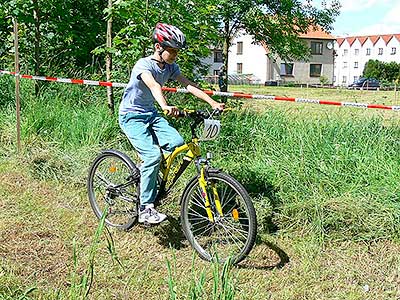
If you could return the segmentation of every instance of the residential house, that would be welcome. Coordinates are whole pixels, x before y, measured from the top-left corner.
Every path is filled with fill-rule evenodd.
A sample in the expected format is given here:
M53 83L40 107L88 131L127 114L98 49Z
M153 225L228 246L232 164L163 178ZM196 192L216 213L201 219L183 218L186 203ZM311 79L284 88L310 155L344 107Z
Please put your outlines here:
M356 36L342 37L336 39L335 48L336 55L335 60L334 81L334 85L341 86L347 86L357 80L362 75L366 62L371 59L379 60L385 62L389 62L394 61L400 64L400 34L386 34L384 35Z
M285 61L279 58L274 59L268 56L268 47L255 44L252 36L244 34L235 37L229 50L228 67L228 75L245 74L252 74L259 82L266 83L272 82L283 83L291 82L305 84L320 84L320 76L325 76L329 84L333 82L333 70L334 56L333 43L335 39L332 35L326 33L320 30L311 30L307 33L300 36L310 47L312 54L309 61ZM210 66L209 74L217 74L223 62L217 61L219 49L214 49L213 58L207 59Z
M202 60L202 63L208 65L209 65L209 72L208 72L210 76L218 76L219 71L221 68L223 64L223 53L221 49L216 48L211 49L212 55Z

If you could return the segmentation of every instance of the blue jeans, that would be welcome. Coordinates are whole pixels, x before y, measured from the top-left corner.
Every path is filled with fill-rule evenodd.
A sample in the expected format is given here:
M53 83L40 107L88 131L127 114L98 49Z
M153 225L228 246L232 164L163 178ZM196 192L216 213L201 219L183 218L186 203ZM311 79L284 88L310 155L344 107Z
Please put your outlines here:
M124 115L119 115L119 122L120 126L138 153L143 163L141 167L140 196L140 204L143 205L154 203L156 195L157 175L159 171L161 156L160 146L163 150L172 151L177 147L183 145L184 141L176 129L171 126L165 119L159 116L157 112L141 113L135 113L131 112Z

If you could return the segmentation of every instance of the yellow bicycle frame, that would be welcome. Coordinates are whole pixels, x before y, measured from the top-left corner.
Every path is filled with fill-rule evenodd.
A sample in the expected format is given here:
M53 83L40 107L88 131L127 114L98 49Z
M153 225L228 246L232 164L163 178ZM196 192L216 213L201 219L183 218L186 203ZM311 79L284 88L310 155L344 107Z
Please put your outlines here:
M200 156L200 148L198 144L198 140L193 140L193 141L176 148L171 154L166 154L163 158L161 171L163 174L163 181L167 181L168 179L169 174L172 165L178 155L186 151L187 151L185 158L190 161L199 156Z
M163 175L162 180L165 184L168 182L169 175L173 163L179 154L187 151L185 156L183 159L190 162L194 159L200 157L200 148L198 143L198 139L192 139L192 141L188 143L176 148L171 154L164 155L160 169ZM207 191L207 187L208 183L206 177L205 164L201 164L199 178L199 185L201 189L204 202L205 208L208 218L210 222L214 222L215 220L213 215L209 198ZM212 182L211 187L214 196L214 200L217 211L221 217L223 216L221 204L217 189ZM174 174L174 176L180 176L180 174ZM175 178L172 179L174 182Z

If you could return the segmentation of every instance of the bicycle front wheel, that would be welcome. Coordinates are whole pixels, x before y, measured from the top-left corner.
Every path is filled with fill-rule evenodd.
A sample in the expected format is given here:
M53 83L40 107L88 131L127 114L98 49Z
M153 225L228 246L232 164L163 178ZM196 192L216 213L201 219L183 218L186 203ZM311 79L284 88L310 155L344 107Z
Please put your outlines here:
M254 245L256 236L257 226L256 215L254 207L248 194L242 185L231 176L218 171L209 171L207 178L207 194L210 200L211 208L214 220L210 220L205 208L205 203L202 190L197 177L193 178L184 191L181 202L181 220L184 233L189 242L198 253L201 258L210 261L215 259L222 263L230 257L234 264L238 263L248 255ZM218 212L214 201L219 198L221 205L223 216L221 216Z
M90 169L87 183L88 195L91 206L96 216L101 219L107 205L105 221L107 225L127 230L134 225L137 216L139 187L138 180L134 179L135 172L138 172L134 163L124 154L115 150L109 150L103 152L94 160Z

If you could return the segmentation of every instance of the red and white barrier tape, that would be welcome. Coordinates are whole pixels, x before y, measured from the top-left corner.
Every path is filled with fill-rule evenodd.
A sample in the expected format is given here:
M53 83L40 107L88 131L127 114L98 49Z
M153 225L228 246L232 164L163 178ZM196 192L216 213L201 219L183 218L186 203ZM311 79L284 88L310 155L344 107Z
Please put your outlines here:
M122 87L126 87L127 85L128 84L119 83L115 83L104 81L83 80L79 79L75 79L57 78L53 77L41 76L25 75L17 74L14 72L0 70L0 74L6 74L15 76L19 76L20 78L37 80L46 81L50 81L66 83L78 84L87 85L103 86Z
M299 98L282 97L266 95L254 94L249 94L233 92L227 92L209 91L205 90L204 92L209 95L232 97L242 98L261 99L280 101L285 101L301 103L308 103L326 105L342 106L360 108L372 108L390 110L396 111L400 111L400 106L392 106L376 104L372 104L351 102L343 102L322 100ZM176 92L183 92L187 93L188 91L184 89L171 88L163 87L163 91Z
M205 93L211 96L221 96L233 98L265 99L267 100L284 101L301 103L305 103L327 105L361 108L373 108L378 109L391 110L400 112L400 106L393 106L377 104L373 104L350 102L343 102L311 99L299 98L281 97L268 95L240 93L236 92L221 92L208 90L204 90ZM0 70L0 74L6 74L20 77L21 78L45 81L50 81L76 84L100 86L119 87L126 87L128 84L103 81L99 81L75 79L58 78L43 76L21 75L14 72ZM177 93L188 93L188 90L175 88L163 87L162 90L165 91Z

